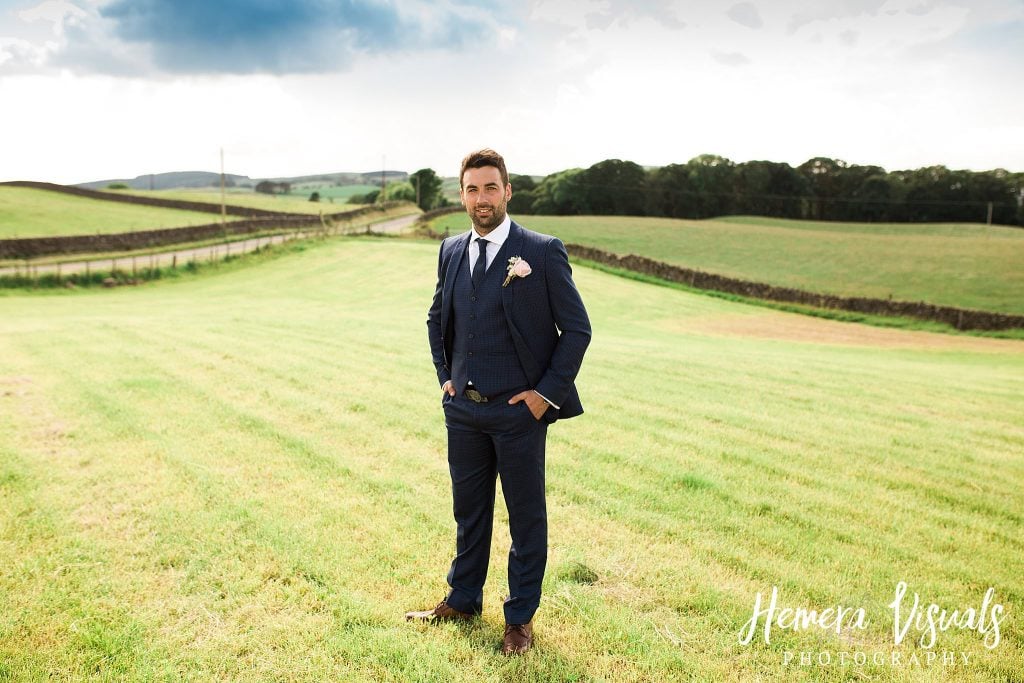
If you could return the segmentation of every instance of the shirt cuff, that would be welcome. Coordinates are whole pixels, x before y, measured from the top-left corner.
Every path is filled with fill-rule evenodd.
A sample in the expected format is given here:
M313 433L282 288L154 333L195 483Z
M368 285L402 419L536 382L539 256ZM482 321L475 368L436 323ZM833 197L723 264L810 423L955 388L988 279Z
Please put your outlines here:
M533 391L539 396L547 403L551 406L559 410L560 410L560 406L559 406L555 404L550 400L546 397L541 394L534 389Z

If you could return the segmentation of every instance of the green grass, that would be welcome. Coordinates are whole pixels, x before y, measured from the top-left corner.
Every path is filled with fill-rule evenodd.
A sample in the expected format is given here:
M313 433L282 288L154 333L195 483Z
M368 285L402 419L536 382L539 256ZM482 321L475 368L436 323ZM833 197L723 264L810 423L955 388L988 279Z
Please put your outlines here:
M442 180L441 194L451 201L451 202L456 204L460 202L460 186L458 177L444 177Z
M333 197L335 203L343 203L356 194L365 194L380 188L380 184L368 184L337 186L328 184L324 182L311 182L293 186L291 196L304 198L308 200L309 195L314 191L319 192L323 201Z
M830 221L808 221L757 216L746 216L739 215L719 217L711 220L732 225L742 225L781 228L808 231L816 233L829 232L844 234L857 234L904 237L911 236L973 238L996 234L1005 235L1023 233L1024 229L1010 226L988 226L981 224L971 223L865 223Z
M847 224L744 217L697 221L671 219L601 216L524 216L521 222L529 228L559 236L565 241L591 246L622 254L633 253L682 266L732 277L824 293L912 301L1014 314L1024 314L1024 229L981 225ZM435 230L466 231L466 216L457 214L438 218L433 223Z
M5 186L0 186L0 239L20 237L38 237L104 233L112 233L207 224L219 221L220 217L214 214L143 206L97 200L44 190ZM229 216L228 220L238 220Z
M351 238L204 276L109 291L52 292L0 298L0 639L0 676L16 680L367 680L493 681L850 680L1019 680L1022 652L1021 526L1024 521L1024 345L1020 342L887 330L817 319L706 297L577 267L575 277L593 318L595 337L578 382L587 413L550 429L547 459L551 552L534 653L512 661L498 655L507 536L501 497L483 620L468 626L415 627L402 621L402 612L440 599L454 539L440 394L427 354L424 320L436 273L436 243ZM945 670L886 667L782 668L786 649L892 651L887 605L899 580L948 609L977 606L989 585L1006 609L999 648L986 651L977 632L941 632L940 648L972 653L971 667ZM833 634L773 632L772 645L736 643L757 594L778 585L786 606L864 605L872 618L868 630ZM924 651L906 644L894 649L906 656Z
M854 323L862 323L878 327L949 334L1012 339L1024 339L1024 328L1013 328L1002 330L959 330L951 325L937 321L903 317L874 315L840 309L819 308L800 304L758 299L725 292L697 289L686 284L667 280L642 273L587 260L575 259L578 264L637 281L730 301L795 313L831 320Z
M242 189L230 189L225 194L225 202L230 205L300 214L332 213L353 209L353 205L347 204L345 200L353 193L335 198L333 202L328 201L324 191L320 190L323 201L311 203L308 199L310 192L288 195L269 195ZM160 190L148 191L138 190L118 191L118 193L180 200L205 202L219 205L221 201L220 191L209 188L192 189ZM340 190L348 188L334 188Z

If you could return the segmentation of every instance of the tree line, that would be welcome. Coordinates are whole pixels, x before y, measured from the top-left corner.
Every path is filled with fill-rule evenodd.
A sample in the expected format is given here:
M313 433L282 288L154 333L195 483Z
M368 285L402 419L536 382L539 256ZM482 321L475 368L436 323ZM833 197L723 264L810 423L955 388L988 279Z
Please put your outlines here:
M381 197L380 190L372 190L364 194L352 195L348 201L354 204L373 204L379 201L407 201L416 203L422 210L427 211L449 205L449 201L442 193L443 180L431 168L423 168L409 175L407 181L387 183L385 187L385 196Z
M553 173L538 182L528 176L512 176L513 195L508 212L515 214L578 215L639 215L696 219L742 214L798 219L870 222L987 222L991 210L991 222L1007 225L1024 225L1024 173L1011 173L1002 169L977 172L934 166L912 170L886 172L882 167L856 165L825 157L813 158L795 168L786 163L755 161L736 163L717 155L701 155L687 162L647 170L634 162L615 159L603 160L586 169L575 168Z
M259 193L275 195L279 194L284 195L290 194L292 188L291 183L286 181L278 182L268 180L264 180L256 184L254 191Z

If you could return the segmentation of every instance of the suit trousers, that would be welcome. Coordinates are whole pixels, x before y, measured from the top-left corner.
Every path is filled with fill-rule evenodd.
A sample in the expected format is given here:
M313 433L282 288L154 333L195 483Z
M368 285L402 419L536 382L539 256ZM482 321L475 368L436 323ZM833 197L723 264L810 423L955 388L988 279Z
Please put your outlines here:
M459 394L455 397L442 396L448 437L448 459L452 482L454 515L457 525L456 554L447 577L451 590L446 600L451 607L463 612L478 613L482 611L484 586L489 564L497 476L501 477L502 490L508 512L512 544L508 556L508 596L503 606L506 623L521 624L530 622L539 604L547 557L547 526L545 492L545 451L547 422L535 420L525 401L510 405L507 401L516 391L486 403L476 403Z

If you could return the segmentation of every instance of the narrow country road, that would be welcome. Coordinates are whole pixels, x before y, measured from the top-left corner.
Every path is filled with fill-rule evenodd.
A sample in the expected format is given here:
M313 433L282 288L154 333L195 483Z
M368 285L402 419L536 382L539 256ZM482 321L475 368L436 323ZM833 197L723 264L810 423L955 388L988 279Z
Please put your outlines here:
M397 217L399 218L389 219L372 224L369 227L373 233L384 234L400 234L412 225L421 214L410 214L412 215Z
M281 234L248 239L232 242L159 253L148 253L92 260L0 267L0 276L11 275L28 275L30 270L33 277L45 274L57 273L61 276L89 272L109 272L115 269L127 272L174 265L183 265L193 261L213 261L227 256L248 253L270 245L314 235L318 231L298 231ZM401 234L415 222L420 214L411 214L351 228L356 235L367 229L374 234Z

